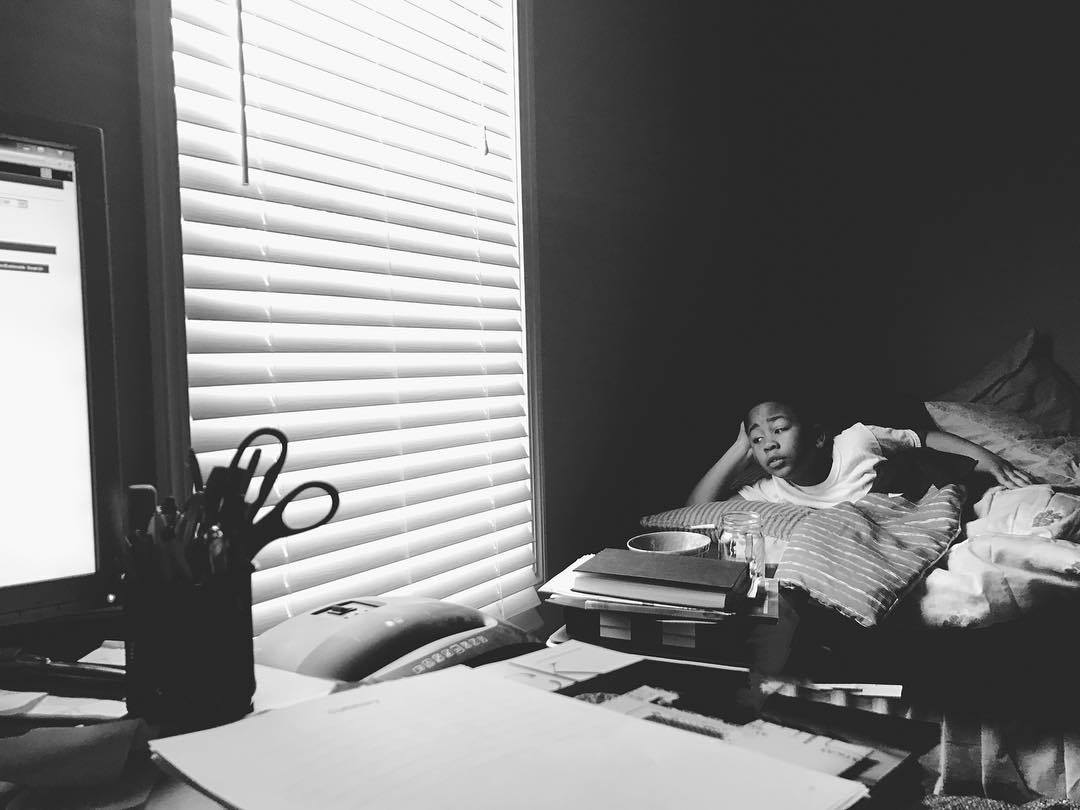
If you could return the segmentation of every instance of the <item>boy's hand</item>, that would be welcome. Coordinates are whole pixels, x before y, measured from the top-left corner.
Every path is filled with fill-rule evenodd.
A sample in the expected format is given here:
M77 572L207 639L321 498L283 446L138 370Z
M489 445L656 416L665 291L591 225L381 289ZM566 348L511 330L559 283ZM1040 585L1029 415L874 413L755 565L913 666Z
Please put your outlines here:
M736 438L731 447L731 451L742 457L749 458L752 456L752 449L750 441L745 429L745 425L740 422L738 433Z
M990 473L1001 485L1008 489L1017 488L1038 483L1035 479L1027 472L1016 467L1006 460L995 454L990 454L990 456L980 461L976 466L976 470Z

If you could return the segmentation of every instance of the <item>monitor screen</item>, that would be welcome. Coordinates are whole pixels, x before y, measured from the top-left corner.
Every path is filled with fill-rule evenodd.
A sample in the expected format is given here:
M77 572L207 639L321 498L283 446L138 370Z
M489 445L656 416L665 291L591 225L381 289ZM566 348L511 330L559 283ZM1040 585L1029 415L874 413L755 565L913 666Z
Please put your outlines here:
M122 530L110 505L117 489L116 410L101 131L96 128L0 114L0 375L5 393L0 398L0 509L0 625L71 610L90 609L104 600L111 535Z
M0 425L5 426L4 464L0 464L0 498L4 499L5 529L9 543L0 572L0 587L92 574L96 567L89 434L89 416L82 290L83 282L77 186L79 180L74 149L0 137L0 372L6 380L6 395L0 398ZM65 530L42 532L43 524Z

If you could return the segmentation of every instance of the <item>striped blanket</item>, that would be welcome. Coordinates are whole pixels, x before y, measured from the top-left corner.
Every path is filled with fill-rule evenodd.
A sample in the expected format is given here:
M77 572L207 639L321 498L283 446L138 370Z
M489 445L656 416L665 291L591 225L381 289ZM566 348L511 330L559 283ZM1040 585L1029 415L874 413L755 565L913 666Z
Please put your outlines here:
M951 484L939 490L933 488L922 499L914 503L903 498L873 493L854 503L841 504L831 509L814 510L800 519L793 528L776 574L782 586L804 589L815 600L835 609L867 628L877 625L943 556L960 531L964 490Z

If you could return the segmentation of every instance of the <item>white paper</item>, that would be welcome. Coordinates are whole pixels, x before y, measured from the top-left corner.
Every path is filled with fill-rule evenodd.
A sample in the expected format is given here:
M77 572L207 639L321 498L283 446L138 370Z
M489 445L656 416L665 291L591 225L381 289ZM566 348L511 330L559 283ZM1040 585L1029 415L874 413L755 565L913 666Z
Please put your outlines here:
M79 662L121 667L126 666L125 647L123 641L105 641L101 646L79 659Z
M644 685L631 692L600 704L604 708L629 716L671 725L697 733L710 735L746 749L755 750L772 757L824 773L839 775L871 755L874 751L871 747L855 745L839 740L760 720L741 725L730 723L711 717L679 709L663 703L679 696Z
M466 667L456 668L345 691L206 731L151 742L156 757L226 804L243 810L381 808L429 810L433 806L501 810L509 807L539 810L614 807L624 809L709 806L841 810L867 794L860 784L800 768L696 734L627 717L581 701L532 689Z
M643 656L620 652L577 640L569 640L557 647L538 650L518 657L477 667L488 674L494 674L528 685L554 691L569 685L620 669L642 660Z
M761 720L757 720L740 727L730 738L732 742L787 761L825 772L839 774L872 755L874 751L871 747L858 745Z
M123 700L47 695L32 706L21 712L20 716L34 718L81 718L89 720L108 720L123 718L127 712L126 705Z
M540 594L558 594L571 595L577 597L581 596L571 589L573 574L577 567L593 557L593 554L588 554L580 557L573 563L553 577L538 589Z
M0 715L21 714L46 696L46 692L31 692L0 690Z
M256 712L273 709L278 709L330 694L342 686L342 682L310 676L256 663L253 668L257 687L253 697L253 707Z

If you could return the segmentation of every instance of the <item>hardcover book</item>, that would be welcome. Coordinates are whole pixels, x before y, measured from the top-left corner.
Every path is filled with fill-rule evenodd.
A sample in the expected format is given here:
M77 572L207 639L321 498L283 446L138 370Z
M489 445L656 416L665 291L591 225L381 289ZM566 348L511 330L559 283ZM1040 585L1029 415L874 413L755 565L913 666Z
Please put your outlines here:
M745 595L749 588L750 580L747 562L739 561L641 553L625 549L604 549L575 568L571 580L571 591L692 607L725 608L731 600Z

